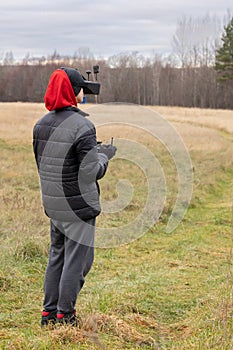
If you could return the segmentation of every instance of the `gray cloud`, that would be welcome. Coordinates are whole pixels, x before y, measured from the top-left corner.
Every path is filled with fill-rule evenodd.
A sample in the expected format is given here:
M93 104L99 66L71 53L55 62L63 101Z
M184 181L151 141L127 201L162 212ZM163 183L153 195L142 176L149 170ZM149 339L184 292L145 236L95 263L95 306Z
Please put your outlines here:
M151 0L135 0L130 3L124 0L95 0L88 2L81 0L57 0L34 2L30 0L9 0L0 7L0 54L11 50L16 57L22 57L29 53L34 56L51 54L55 49L62 54L72 54L81 47L89 47L92 52L99 56L107 56L121 52L134 50L144 53L158 52L163 53L171 51L171 39L176 27L177 20L181 15L202 16L208 13L218 15L221 19L228 9L232 10L233 6L230 0L197 0L193 2L182 0L161 0L157 1Z

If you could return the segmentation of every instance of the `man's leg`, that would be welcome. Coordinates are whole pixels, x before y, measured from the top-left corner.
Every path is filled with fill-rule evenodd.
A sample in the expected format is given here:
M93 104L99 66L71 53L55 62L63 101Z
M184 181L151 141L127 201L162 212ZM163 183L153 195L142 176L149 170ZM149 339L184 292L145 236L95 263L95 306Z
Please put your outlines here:
M59 285L63 268L64 263L64 259L65 237L63 233L59 231L52 222L50 222L51 228L51 241L49 259L44 282L44 302L43 304L44 310L48 312L57 310L57 304L59 297Z
M75 223L73 223L69 226L69 235L72 239L66 236L65 239L65 247L64 264L59 287L59 298L57 306L58 312L60 314L71 314L74 312L76 300L79 293L83 286L85 280L84 278L91 268L94 258L94 242L95 218L86 222L82 221ZM86 238L84 244L79 243L84 241L81 237L88 237L88 243ZM65 232L68 232L66 229Z

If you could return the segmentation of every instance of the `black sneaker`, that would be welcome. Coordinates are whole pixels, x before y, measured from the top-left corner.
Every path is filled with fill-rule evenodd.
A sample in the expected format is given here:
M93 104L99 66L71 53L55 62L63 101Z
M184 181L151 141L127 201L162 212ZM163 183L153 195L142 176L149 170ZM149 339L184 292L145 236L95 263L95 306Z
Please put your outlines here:
M76 311L75 309L72 313L57 313L56 318L56 323L61 324L68 324L73 326L77 326Z
M42 315L41 324L42 328L44 326L50 325L48 324L53 324L53 326L56 322L56 318L57 310L52 310L54 311L42 311Z

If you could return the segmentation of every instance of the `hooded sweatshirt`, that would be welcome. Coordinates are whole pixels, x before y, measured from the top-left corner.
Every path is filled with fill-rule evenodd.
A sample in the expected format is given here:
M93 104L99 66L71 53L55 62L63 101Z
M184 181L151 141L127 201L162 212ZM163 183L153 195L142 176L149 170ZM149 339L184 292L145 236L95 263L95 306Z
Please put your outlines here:
M60 109L71 106L77 106L77 102L72 85L65 71L61 69L58 69L54 71L54 72L51 76L49 82L45 95L44 100L46 108L50 111Z

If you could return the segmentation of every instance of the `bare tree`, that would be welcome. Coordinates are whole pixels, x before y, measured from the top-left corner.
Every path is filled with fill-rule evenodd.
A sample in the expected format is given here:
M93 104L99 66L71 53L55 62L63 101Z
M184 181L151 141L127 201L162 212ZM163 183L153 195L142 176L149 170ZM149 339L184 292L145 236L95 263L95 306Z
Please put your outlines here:
M10 52L6 52L6 53L3 60L3 64L6 65L13 65L14 63L14 56L12 51L8 51Z
M179 19L178 20L176 30L172 40L172 44L173 50L178 59L178 60L182 67L189 65L188 58L190 50L190 39L192 24L192 18L188 18L185 16L183 16Z
M178 20L176 31L174 35L172 40L172 44L173 50L182 68L190 66L196 67L200 66L205 65L209 66L214 64L215 56L215 52L220 42L221 30L221 22L216 16L204 15L206 16L194 18L183 16Z

